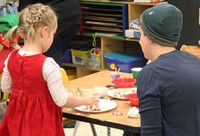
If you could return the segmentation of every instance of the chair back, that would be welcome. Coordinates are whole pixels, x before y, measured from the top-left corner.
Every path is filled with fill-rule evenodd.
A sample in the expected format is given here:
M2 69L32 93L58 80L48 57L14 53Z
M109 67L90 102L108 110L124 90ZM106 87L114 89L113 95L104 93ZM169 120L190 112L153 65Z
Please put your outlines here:
M5 92L2 92L1 88L0 91L1 94L0 97L0 102L7 101L9 98L9 94ZM2 72L0 75L0 81L1 83L2 76Z
M64 68L60 68L60 71L62 75L62 79L63 83L70 81L69 80L69 79L66 72Z
M0 43L0 52L3 48L3 47Z

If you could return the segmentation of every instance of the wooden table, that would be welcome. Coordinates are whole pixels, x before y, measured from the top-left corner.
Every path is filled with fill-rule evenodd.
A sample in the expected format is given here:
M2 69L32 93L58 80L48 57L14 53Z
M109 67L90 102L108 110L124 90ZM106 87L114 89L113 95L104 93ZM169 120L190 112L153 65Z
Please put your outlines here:
M117 104L116 110L122 112L122 116L117 116L112 114L112 110L107 112L99 113L86 113L78 111L72 108L64 108L63 111L63 117L69 118L72 119L91 123L105 126L124 130L129 131L136 133L140 133L140 119L138 118L129 118L127 115L128 111L132 106L125 100L120 100L114 99L114 100ZM105 86L113 83L111 83L110 71L104 70L106 71L102 71L86 76L67 82L65 85L66 88L70 89L79 88L77 87L86 88L93 88L96 86ZM132 75L129 73L121 73L121 77L131 77L132 79Z

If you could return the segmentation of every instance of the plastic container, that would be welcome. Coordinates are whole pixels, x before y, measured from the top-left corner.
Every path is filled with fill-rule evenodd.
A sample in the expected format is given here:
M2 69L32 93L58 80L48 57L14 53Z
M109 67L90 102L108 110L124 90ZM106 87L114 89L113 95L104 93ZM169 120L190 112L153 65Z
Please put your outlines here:
M76 50L71 49L72 58L72 62L73 64L82 65L84 66L85 64L85 58L86 58L90 55L90 51L86 51Z
M126 94L125 95L125 96L130 102L133 106L137 106L138 107L139 106L139 102L138 98L137 93L128 93Z
M120 71L123 72L131 73L131 68L136 67L142 67L146 65L146 61L147 61L143 56L143 54L139 53L134 53L118 52L108 52L110 53L105 53L104 56L105 62L106 60L107 69L112 70L116 69L114 68L116 67L120 68Z
M115 71L111 71L113 72L110 72L110 77L111 75L112 80L114 80L118 78L120 78L120 73Z
M72 59L70 58L72 58L70 49L66 49L65 54L63 56L62 61L66 63L72 63Z
M100 69L101 67L101 59L93 58L85 58L85 66L87 67Z
M132 78L118 78L114 80L112 80L112 83L116 85L117 88L130 88L134 87L134 86L136 82L136 80Z

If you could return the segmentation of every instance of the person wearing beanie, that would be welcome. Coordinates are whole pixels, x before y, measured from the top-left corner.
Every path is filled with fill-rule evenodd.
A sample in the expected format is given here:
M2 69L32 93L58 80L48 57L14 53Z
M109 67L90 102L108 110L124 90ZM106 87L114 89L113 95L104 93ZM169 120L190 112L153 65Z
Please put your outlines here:
M18 44L19 39L21 38L20 36L14 39L7 39L6 36L7 32L12 28L17 26L18 24L18 15L16 14L9 14L5 15L1 17L0 18L0 46L3 46L3 48L0 52L0 75L3 71L4 66L4 62L9 54L14 50L12 49L17 49L21 48Z
M139 101L139 108L141 123L141 136L200 136L200 65L200 59L193 55L182 51L176 50L177 43L179 39L183 21L183 17L181 11L176 7L167 3L161 3L145 10L140 17L140 28L139 28L141 35L139 42L143 51L145 58L150 60L151 62L143 68L137 77L137 90Z

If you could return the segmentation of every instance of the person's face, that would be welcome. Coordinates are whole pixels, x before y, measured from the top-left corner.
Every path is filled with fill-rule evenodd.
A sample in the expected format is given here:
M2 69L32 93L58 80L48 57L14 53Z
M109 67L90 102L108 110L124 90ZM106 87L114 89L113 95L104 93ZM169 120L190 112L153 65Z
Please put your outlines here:
M146 59L150 59L150 46L151 42L147 36L145 36L143 31L140 26L139 30L141 34L139 42L141 46L142 50L144 54L144 56Z

